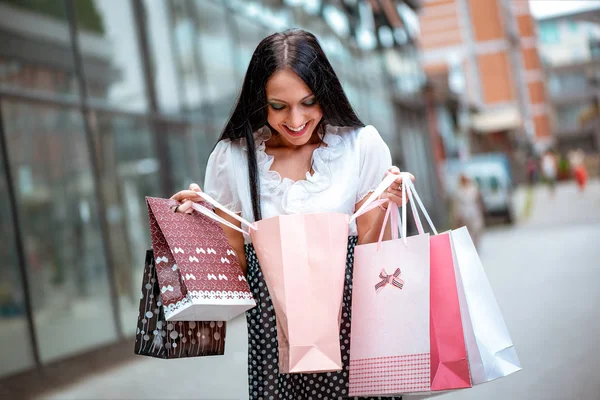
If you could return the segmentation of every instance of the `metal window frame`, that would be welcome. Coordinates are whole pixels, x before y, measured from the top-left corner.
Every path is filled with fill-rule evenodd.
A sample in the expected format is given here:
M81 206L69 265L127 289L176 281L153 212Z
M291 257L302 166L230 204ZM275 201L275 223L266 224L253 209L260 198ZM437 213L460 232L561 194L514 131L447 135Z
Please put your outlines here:
M106 213L106 206L102 190L101 178L100 171L96 154L97 154L93 128L89 116L91 111L88 102L88 94L86 78L78 35L78 26L76 17L75 0L65 0L65 4L73 57L75 74L79 89L79 110L83 118L84 129L93 177L93 182L99 217L102 245L105 255L113 315L113 319L119 340L123 338L120 307L116 282L116 275L114 257L110 243L109 234L108 221Z
M12 222L15 236L15 240L18 262L18 267L24 298L27 322L27 328L30 338L30 344L36 368L40 368L42 364L33 315L31 296L31 291L28 276L28 265L23 237L16 193L13 180L6 136L2 105L4 98L0 93L0 153L2 157L8 194Z

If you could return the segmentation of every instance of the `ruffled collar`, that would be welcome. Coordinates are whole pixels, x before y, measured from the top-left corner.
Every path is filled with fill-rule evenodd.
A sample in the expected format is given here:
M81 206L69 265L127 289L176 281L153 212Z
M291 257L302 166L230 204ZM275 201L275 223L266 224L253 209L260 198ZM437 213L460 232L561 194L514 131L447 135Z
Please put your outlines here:
M321 134L322 139L326 146L320 146L313 151L312 160L313 174L306 172L306 179L295 181L288 178L282 178L278 172L270 170L275 157L266 153L266 143L272 135L270 128L266 125L254 132L255 146L257 157L257 161L261 185L261 196L279 196L283 194L284 205L291 202L292 198L303 198L307 195L319 193L330 186L332 178L332 170L329 165L341 156L344 152L344 141L338 132L340 127L325 125L325 134ZM247 147L244 142L243 147L247 152Z

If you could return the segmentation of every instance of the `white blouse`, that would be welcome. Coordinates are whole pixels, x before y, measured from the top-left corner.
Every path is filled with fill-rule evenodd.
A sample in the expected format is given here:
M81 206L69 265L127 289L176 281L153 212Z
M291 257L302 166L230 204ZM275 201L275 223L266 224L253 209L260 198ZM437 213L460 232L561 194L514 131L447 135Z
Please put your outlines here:
M258 130L254 134L260 185L260 196L262 216L264 219L280 215L326 212L337 212L351 214L355 211L355 205L378 186L391 164L390 150L376 129L372 125L361 128L337 127L326 125L323 140L327 146L321 146L314 150L312 157L313 163L313 175L307 172L305 180L294 181L288 178L281 178L278 172L269 170L275 158L265 152L265 143L271 136L271 130L266 126ZM247 156L247 148L245 139L233 142L228 139L219 142L209 157L203 190L230 210L237 213L250 222L254 222L248 177ZM350 227L350 235L357 236L356 224L354 221Z

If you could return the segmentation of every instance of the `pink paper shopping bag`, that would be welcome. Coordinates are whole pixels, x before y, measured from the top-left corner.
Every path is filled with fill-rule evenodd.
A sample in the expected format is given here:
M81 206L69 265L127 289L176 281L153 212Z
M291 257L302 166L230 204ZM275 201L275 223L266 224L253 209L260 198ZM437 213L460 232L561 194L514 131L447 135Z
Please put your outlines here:
M453 253L451 233L438 233L412 182L407 180L407 191L413 216L419 233L424 232L415 202L419 205L434 235L430 237L430 282L431 286L430 299L431 383L431 391L443 391L467 388L472 386L460 305L457 281L457 277L455 273L456 261Z
M430 364L431 360L430 329L430 250L428 233L406 238L406 210L403 206L403 238L356 246L353 282L349 390L349 396L384 396L429 391L431 386ZM393 206L389 204L387 218L391 215L393 236L397 237L397 210L392 211ZM376 190L366 203L378 204L374 199L380 194ZM354 217L361 214L362 208Z
M437 391L459 389L472 387L471 381L458 295L450 234L449 232L430 237L431 271L431 289L430 304L431 308L430 329L431 351L431 391Z
M339 317L342 304L346 259L349 215L334 213L320 213L303 215L285 215L262 220L257 223L257 230L251 230L251 235L256 253L275 308L278 338L279 360L279 372L287 373L340 371L342 367L339 333Z
M275 309L279 356L279 373L297 373L339 371L342 367L339 333L339 325L343 294L350 215L338 213L323 213L300 215L284 215L250 223L224 208L209 196L203 193L203 198L249 227L250 235Z

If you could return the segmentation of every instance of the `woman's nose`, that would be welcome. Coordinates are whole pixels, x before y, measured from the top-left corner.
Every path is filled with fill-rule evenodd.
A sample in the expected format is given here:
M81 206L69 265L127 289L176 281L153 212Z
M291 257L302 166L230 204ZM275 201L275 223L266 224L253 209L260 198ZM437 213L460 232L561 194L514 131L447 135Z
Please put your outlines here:
M296 108L292 110L288 118L288 125L293 128L297 128L304 124L304 117L301 111Z

